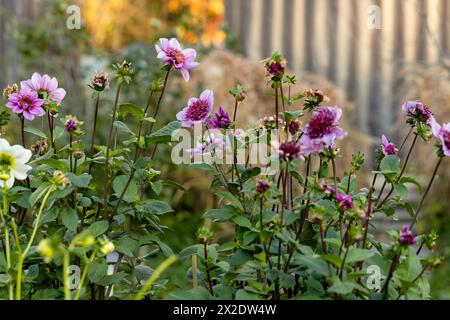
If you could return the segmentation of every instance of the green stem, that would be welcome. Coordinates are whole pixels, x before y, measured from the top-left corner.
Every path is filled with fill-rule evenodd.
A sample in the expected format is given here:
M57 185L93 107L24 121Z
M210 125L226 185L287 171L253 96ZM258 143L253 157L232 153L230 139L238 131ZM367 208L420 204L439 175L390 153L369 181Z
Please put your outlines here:
M5 250L5 257L7 266L7 270L9 271L11 267L11 259L10 246L9 229L6 222L5 217L7 215L8 209L8 205L7 194L8 190L6 186L6 182L4 182L3 197L3 209L1 212L1 218L4 226L5 244L4 242ZM13 300L13 284L10 282L8 285L9 300Z
M70 257L69 252L68 250L64 250L63 257L63 272L64 290L64 294L65 300L71 300L70 290L69 283L69 273Z
M117 87L114 106L109 131L108 138L106 146L105 167L104 186L104 192L103 196L104 200L103 207L105 220L107 220L108 216L109 186L109 163L110 151L110 147L114 125L117 110L118 100L119 102L120 91L122 83L119 83L118 87Z
M42 202L38 213L36 217L31 237L24 251L19 255L18 262L18 267L16 285L16 300L21 300L21 287L23 268L23 264L26 257L33 243L36 236L37 230L38 229L43 210L45 207L49 197L51 193L55 190L55 186L51 185L45 195Z
M96 255L97 250L95 250L90 257L85 265L80 281L80 283L76 294L74 300L78 300L80 296L81 292L81 290L83 287L84 282L86 278L87 273L89 269L90 265L94 259Z

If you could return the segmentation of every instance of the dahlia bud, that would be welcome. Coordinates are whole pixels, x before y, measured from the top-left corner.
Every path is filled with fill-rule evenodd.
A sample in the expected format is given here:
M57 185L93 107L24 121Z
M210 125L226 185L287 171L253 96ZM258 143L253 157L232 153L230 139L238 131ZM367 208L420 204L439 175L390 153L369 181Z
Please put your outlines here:
M75 150L74 152L73 150L72 156L76 159L80 159L84 156L84 152L81 150Z
M81 235L79 239L77 239L76 244L77 245L81 247L87 247L91 246L95 243L95 239L93 235L86 233L85 233Z
M56 251L51 242L50 239L43 239L39 242L37 250L44 258L44 259L47 263L50 262L52 258L56 255Z
M105 72L96 73L91 77L91 83L90 87L97 91L101 92L108 88L109 86L108 74Z
M115 245L110 241L106 241L99 250L105 255L107 255L111 253L115 250Z
M269 191L270 185L267 181L263 179L259 179L259 180L256 186L256 191L260 194L262 194L265 193L268 189Z
M18 93L19 92L19 88L17 84L12 84L14 85L9 85L5 88L3 90L3 96L7 99L8 99L10 95L14 93Z
M287 63L285 59L277 52L275 52L270 58L265 61L265 66L267 74L268 78L269 77L274 81L280 81L285 73Z
M310 219L310 221L314 224L321 224L323 221L323 215L319 214L313 214Z
M65 175L62 171L56 170L53 174L53 180L56 185L60 187L64 187L70 183L70 181Z
M6 170L1 170L0 173L0 180L5 181L9 180L10 176L10 172Z
M239 84L235 87L233 88L228 92L239 102L241 102L245 100L246 96L246 92L243 86Z
M35 142L35 143L31 145L31 149L33 153L37 155L41 155L45 154L48 150L48 143L46 139L40 139L36 141Z
M209 239L213 236L212 230L211 232L210 229L204 226L200 228L197 233L197 239L199 243L203 244L207 244Z

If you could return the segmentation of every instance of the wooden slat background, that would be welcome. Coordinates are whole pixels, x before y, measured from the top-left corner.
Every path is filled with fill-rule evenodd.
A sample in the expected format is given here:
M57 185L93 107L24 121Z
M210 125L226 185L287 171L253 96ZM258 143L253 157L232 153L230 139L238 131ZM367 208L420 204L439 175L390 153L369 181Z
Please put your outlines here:
M449 58L450 30L450 0L226 0L226 19L231 31L242 40L245 55L255 59L264 59L277 49L288 59L290 68L296 72L309 71L322 75L344 90L355 103L356 109L356 124L363 133L378 135L385 132L395 136L393 126L395 113L392 108L399 108L402 102L397 93L403 81L402 68L416 64L436 65ZM367 28L368 8L372 5L377 5L381 10L381 30Z

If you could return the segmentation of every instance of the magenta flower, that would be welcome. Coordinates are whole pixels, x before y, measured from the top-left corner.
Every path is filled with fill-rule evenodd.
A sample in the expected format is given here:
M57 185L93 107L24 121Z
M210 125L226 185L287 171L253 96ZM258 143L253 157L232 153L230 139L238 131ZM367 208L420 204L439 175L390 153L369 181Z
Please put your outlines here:
M231 122L231 120L228 113L221 107L219 107L217 112L215 113L213 118L208 121L208 124L212 126L212 128L216 128L214 129L221 128L226 129L230 126Z
M19 114L23 114L23 117L28 120L33 120L35 116L42 116L46 113L42 107L45 101L39 98L37 93L26 88L17 93L13 93L8 97L8 101L6 107L10 108L13 112Z
M450 156L450 123L446 123L441 126L433 117L430 122L433 134L436 138L440 140L442 146L442 150L445 156Z
M34 73L31 78L31 79L21 82L21 87L30 89L38 94L40 98L47 98L55 102L60 105L66 94L66 91L62 88L58 88L58 82L56 78L50 78L50 76L46 74L42 76L38 73Z
M306 154L318 153L322 151L324 147L335 147L335 139L342 139L346 133L339 126L339 120L342 114L342 110L336 106L320 106L314 111L308 124L303 129L304 134L301 139L301 143L304 145Z
M290 161L296 158L302 158L302 152L300 144L294 141L288 141L290 142L282 143L279 147L278 152L282 159L287 160L285 161Z
M259 180L256 186L256 191L261 194L265 193L270 188L270 184L266 181L263 179L259 179Z
M404 226L401 231L399 237L399 242L404 245L412 245L417 243L416 236L417 238L417 233L410 230L408 226Z
M196 124L207 124L208 118L213 110L214 98L213 92L210 90L206 90L201 93L200 98L193 98L189 99L187 106L181 112L177 113L176 118L182 122L182 127L192 127Z
M351 195L341 195L338 191L336 198L341 209L346 210L354 209L354 205L350 196Z
M78 129L77 123L73 118L69 118L65 123L64 128L66 132L72 132Z
M396 155L398 151L396 145L390 142L389 141L384 134L381 139L382 142L381 146L383 154L386 156L392 155Z
M177 39L173 38L169 40L165 38L161 38L160 41L161 47L158 45L154 45L157 52L157 58L162 59L165 65L171 65L175 70L180 71L185 81L188 81L190 77L189 71L199 66L199 63L194 61L196 58L196 52L193 48L182 49Z
M408 118L407 122L410 124L414 125L418 122L429 124L428 123L432 117L433 119L433 113L422 103L418 101L408 101L403 104L402 109L404 113L404 115Z

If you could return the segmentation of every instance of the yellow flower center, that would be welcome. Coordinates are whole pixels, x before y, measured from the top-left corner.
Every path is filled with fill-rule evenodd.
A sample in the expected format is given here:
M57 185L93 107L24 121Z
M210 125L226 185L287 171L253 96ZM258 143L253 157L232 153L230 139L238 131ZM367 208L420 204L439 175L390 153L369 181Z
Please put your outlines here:
M10 177L10 172L15 166L15 160L11 153L7 152L0 152L0 180L7 181Z

